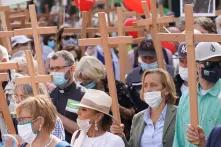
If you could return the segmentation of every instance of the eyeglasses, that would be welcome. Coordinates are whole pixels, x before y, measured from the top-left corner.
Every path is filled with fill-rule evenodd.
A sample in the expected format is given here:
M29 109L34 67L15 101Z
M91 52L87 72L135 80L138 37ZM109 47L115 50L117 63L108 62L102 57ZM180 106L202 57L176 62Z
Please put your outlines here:
M50 71L58 71L67 67L70 67L70 65L66 66L60 66L50 67Z
M77 37L73 35L69 35L61 37L65 40L69 40L71 38L75 39Z
M16 119L19 125L20 124L21 125L27 123L32 122L32 117L30 116L25 116L27 117L22 117L16 118Z

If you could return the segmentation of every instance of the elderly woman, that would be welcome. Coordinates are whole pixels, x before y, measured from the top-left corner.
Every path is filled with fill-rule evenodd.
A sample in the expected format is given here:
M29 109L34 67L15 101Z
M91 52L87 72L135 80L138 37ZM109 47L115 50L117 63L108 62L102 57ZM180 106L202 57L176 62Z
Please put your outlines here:
M111 115L109 114L112 103L112 98L104 92L99 90L89 89L88 89L82 99L80 103L81 104L75 104L75 106L80 106L78 113L77 123L80 129L81 130L78 130L73 134L71 144L75 147L123 147L125 146L123 141L120 137L109 132L108 131L112 121L111 120Z
M148 70L144 73L142 83L141 95L141 99L146 102L149 106L148 108L140 112L134 116L132 123L130 140L128 146L133 147L144 147L148 146L157 147L171 147L173 143L174 133L175 121L176 111L176 107L173 105L176 97L175 88L173 81L168 72L162 69L155 69L151 70ZM112 125L111 132L118 134L122 134L122 128L117 125Z
M17 104L21 103L24 100L31 96L35 96L33 94L33 90L31 86L32 85L26 84L19 84L21 85L16 85L15 90L15 100ZM65 134L63 124L60 118L59 119L58 115L55 123L55 126L52 132L52 134L59 138L59 139L64 140L65 140ZM44 85L40 85L39 91L41 94L48 95L47 92L46 87L45 89Z
M104 66L97 58L90 56L85 56L81 58L76 67L75 74L75 79L81 83L81 85L89 89L97 89L102 90L108 93L109 91L107 83L108 83L106 77L106 71ZM128 90L125 84L119 81L116 81L117 94L120 106L120 112L122 120L122 121L125 125L125 131L124 131L127 138L129 138L129 134L132 121L132 118L135 113L133 106L132 100L131 99L129 94L128 96Z
M20 146L24 147L26 146L39 147L43 146L50 147L58 147L56 146L62 147L71 146L67 143L62 141L53 135L51 133L55 126L56 118L57 120L56 110L52 103L48 97L43 95L38 95L40 96L30 97L26 99L20 103L19 104L16 109L16 112L18 124L17 126L19 135L25 143Z

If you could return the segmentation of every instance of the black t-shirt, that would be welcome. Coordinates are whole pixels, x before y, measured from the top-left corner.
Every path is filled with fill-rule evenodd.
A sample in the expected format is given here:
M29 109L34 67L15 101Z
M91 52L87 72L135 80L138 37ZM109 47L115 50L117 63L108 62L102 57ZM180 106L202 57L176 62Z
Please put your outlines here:
M64 89L62 90L58 88L58 87L54 89L50 95L55 106L58 112L59 113L68 118L76 122L77 116L77 114L72 112L67 111L66 108L68 100L69 99L80 102L85 92L84 93L84 88L80 86L77 86L73 81L73 83ZM72 136L73 135L65 130L66 140L66 141L70 142Z

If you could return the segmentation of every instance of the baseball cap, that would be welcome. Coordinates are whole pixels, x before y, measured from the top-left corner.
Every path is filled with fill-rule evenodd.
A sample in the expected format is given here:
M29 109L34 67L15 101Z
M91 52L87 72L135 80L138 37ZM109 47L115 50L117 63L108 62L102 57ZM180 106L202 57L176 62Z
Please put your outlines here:
M23 44L31 41L31 39L24 35L17 35L19 36L15 36L11 38L12 46L13 47L14 47L18 44Z
M186 43L183 42L179 44L177 52L178 54L178 58L185 58L187 55L187 48Z
M219 43L215 42L201 42L196 46L195 51L195 60L198 61L203 61L216 57L221 57L221 45Z
M143 40L140 44L140 46L138 48L138 54L141 56L151 56L155 57L156 56L156 52L154 47L153 42L151 39L146 39L148 40Z

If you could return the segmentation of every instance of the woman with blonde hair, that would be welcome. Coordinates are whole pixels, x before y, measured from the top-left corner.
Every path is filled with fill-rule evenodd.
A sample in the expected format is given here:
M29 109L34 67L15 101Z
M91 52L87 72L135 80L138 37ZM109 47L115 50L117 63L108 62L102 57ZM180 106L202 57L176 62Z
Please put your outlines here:
M133 119L132 124L130 138L128 145L130 147L138 147L138 146L142 147L146 146L159 147L171 147L173 143L174 134L175 120L176 112L176 108L174 105L176 97L175 86L171 77L168 72L162 69L156 68L158 69L147 70L143 75L141 94L141 99L150 106L149 107L135 115ZM113 124L111 128L111 132L117 134L123 135L122 128L120 126Z
M16 109L17 120L18 122L17 129L18 127L18 134L22 139L25 143L20 146L25 147L25 146L30 147L43 147L41 146L50 147L63 147L70 146L69 144L63 141L62 141L53 135L51 133L55 126L55 123L57 118L57 114L56 109L48 97L44 95L40 95L38 96L30 97L19 103Z

